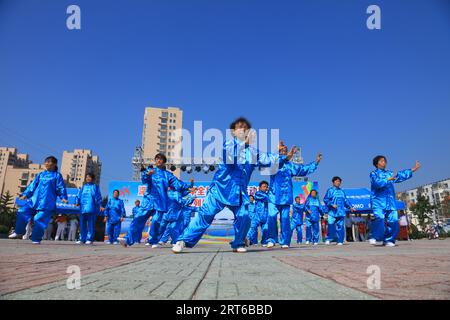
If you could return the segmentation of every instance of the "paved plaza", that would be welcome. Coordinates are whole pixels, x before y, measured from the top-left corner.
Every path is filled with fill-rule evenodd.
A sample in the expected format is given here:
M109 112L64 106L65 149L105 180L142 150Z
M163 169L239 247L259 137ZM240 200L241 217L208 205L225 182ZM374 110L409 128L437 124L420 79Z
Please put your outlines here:
M252 247L244 254L232 253L227 243L201 243L196 247L177 255L172 253L169 246L153 249L142 244L128 248L98 243L92 246L80 246L67 242L43 241L41 245L32 245L30 241L1 239L0 244L0 299L191 299L195 300L212 299L366 299L450 299L450 240L419 240L411 242L401 241L396 248L373 247L366 243L352 243L339 247L335 245L294 245L291 249ZM81 273L81 289L67 289L67 279L72 275L66 271L71 266L78 266ZM380 279L379 288L368 287L368 280L373 274L373 268L379 270Z

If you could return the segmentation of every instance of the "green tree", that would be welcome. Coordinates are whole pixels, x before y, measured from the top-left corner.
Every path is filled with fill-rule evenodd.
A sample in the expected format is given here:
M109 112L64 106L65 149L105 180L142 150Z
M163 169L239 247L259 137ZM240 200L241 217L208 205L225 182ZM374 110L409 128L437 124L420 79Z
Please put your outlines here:
M430 214L434 212L432 211L437 208L435 206L430 204L429 200L424 196L420 194L417 198L417 202L411 206L411 210L413 215L417 218L419 225L423 231L424 230L425 230L431 219L432 219Z
M14 198L8 191L5 193L0 195L0 225L6 226L8 229L14 226L15 224L16 214L16 210L14 207Z

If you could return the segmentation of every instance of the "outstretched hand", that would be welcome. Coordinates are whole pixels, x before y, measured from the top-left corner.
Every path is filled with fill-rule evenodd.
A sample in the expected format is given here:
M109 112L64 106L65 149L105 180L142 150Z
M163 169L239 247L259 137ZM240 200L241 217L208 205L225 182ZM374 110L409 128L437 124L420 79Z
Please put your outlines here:
M398 179L397 178L397 173L394 173L391 177L386 180L391 181Z
M289 160L294 156L297 151L297 148L294 146L292 146L288 154L287 155L286 159Z
M420 162L417 160L416 159L415 165L411 170L414 172L418 170L421 166Z
M151 175L154 174L155 170L153 168L151 171L150 169L147 173L147 175Z
M25 196L26 195L22 196L18 199L22 200L26 200L28 198Z
M320 162L322 159L322 154L320 153L318 153L316 158L316 162L319 163L320 163Z

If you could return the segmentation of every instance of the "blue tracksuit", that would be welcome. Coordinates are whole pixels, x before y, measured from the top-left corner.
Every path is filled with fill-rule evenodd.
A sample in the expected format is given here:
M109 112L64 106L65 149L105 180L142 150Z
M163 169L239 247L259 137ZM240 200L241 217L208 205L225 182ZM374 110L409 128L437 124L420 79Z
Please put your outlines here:
M278 239L277 217L280 212L280 228L281 230L280 245L290 245L292 234L290 222L290 207L293 203L293 188L292 177L299 176L305 176L312 173L317 169L318 163L315 161L307 165L302 165L291 162L284 162L280 164L280 167L276 174L272 175L270 179L270 186L269 197L271 205L269 206L268 229L269 237L268 242L277 243Z
M175 244L178 238L183 231L184 221L184 217L182 214L183 207L188 203L192 203L194 198L191 195L186 198L181 197L184 196L189 192L187 191L183 194L173 190L169 190L168 193L169 202L168 205L168 211L164 213L161 222L159 233L159 242L167 242L169 236L170 236L172 244Z
M371 237L378 241L395 243L396 237L399 231L398 216L395 199L395 194L394 183L400 183L412 177L412 170L408 169L398 172L395 180L390 181L386 180L393 175L393 171L377 169L370 173L371 187L371 205L373 212L374 220L371 225ZM385 226L385 220L387 223L387 229Z
M192 187L192 183L190 184L185 183L178 179L170 172L156 167L152 169L150 167L141 173L142 183L148 185L140 209L133 218L126 236L127 244L131 245L141 240L142 232L149 217L153 215L149 235L148 242L152 244L157 244L160 237L159 230L161 222L163 217L163 213L168 210L167 206L169 201L168 194L168 187L182 193ZM154 170L154 173L150 175L146 174L151 170Z
M180 234L186 229L190 222L192 213L197 211L197 207L190 205L194 202L195 198L196 197L189 196L186 198L184 198L183 203L183 207L182 205L181 212L182 222ZM160 242L165 243L168 241L169 236L169 232L170 230L166 228L166 230L164 234L160 240Z
M326 241L334 241L337 234L337 243L343 243L345 238L345 223L346 209L350 209L351 205L345 194L343 190L332 185L327 191L323 200L327 208L328 212L328 225ZM334 209L333 205L338 206Z
M324 212L323 208L318 198L314 198L309 195L305 203L305 208L306 236L306 240L314 243L318 243L319 238L320 228L319 230L320 217L323 216Z
M279 164L279 156L260 152L256 149L235 138L233 138L224 143L222 162L219 165L202 206L198 213L180 237L179 240L184 241L187 247L193 247L200 239L206 230L212 223L215 215L227 207L234 213L235 217L234 227L235 233L235 239L230 244L233 249L245 246L244 241L250 227L250 223L249 212L245 209L245 205L249 203L249 197L247 191L248 184L254 169L258 167L267 167Z
M112 243L116 242L120 234L121 226L121 218L125 217L126 215L124 204L123 200L121 199L109 198L105 209L107 220L106 232L108 236L109 242Z
M257 191L254 196L255 202L254 207L254 211L249 232L248 231L247 237L251 244L258 244L258 226L261 230L261 244L267 244L268 232L268 227L267 223L268 215L268 206L269 198L268 194L261 191ZM249 208L250 213L252 209Z
M302 242L303 234L302 230L303 224L303 214L305 209L305 205L304 204L294 203L292 207L293 215L292 213L291 226L292 233L295 229L297 233L297 243L301 243Z
M27 204L19 209L17 215L15 232L18 234L25 234L26 224L34 217L34 221L31 238L32 242L40 242L42 239L43 233L56 209L56 202L58 197L67 200L67 193L62 176L57 170L53 171L44 171L38 174L22 194L24 196L28 199Z
M94 237L96 217L99 211L102 202L102 198L99 187L95 184L91 183L86 183L79 191L76 200L76 204L80 206L80 238L79 240L83 243L87 241L94 242Z

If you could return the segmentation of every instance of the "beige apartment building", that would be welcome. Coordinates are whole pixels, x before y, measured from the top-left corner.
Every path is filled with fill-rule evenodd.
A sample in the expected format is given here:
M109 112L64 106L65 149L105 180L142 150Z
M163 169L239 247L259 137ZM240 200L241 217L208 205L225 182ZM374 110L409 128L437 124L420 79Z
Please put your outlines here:
M95 174L96 178L95 183L100 184L101 167L101 163L97 155L93 155L92 150L84 149L76 149L73 151L64 151L63 154L60 170L67 187L72 187L81 188L83 184L85 177L86 173L91 173Z
M0 147L0 194L9 192L13 196L15 197L21 194L31 182L37 174L45 169L43 165L37 164L33 164L29 159L29 154L22 154L18 153L16 148Z
M142 137L142 159L145 164L153 163L154 157L157 153L161 153L165 154L168 160L168 164L179 164L181 156L181 137L177 136L177 130L181 132L183 121L183 111L176 107L159 108L157 107L146 107L144 115L144 121ZM180 177L180 171L178 167L173 173L178 177Z

